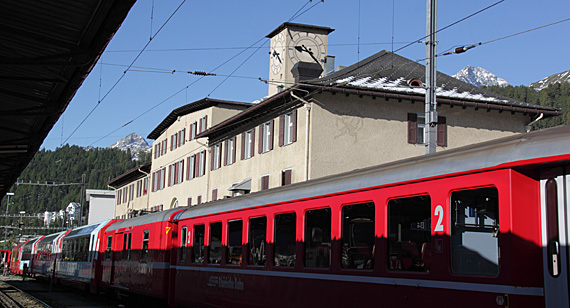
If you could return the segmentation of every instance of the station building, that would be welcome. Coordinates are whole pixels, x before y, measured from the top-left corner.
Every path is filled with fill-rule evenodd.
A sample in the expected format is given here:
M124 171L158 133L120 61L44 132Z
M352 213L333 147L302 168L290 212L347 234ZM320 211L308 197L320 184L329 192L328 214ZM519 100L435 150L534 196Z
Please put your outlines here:
M269 65L268 96L254 103L224 101L207 98L193 102L172 111L147 137L153 141L153 157L148 172L130 172L114 180L117 198L123 190L129 195L117 201L115 216L121 218L142 211L158 211L180 206L193 206L223 198L228 198L425 154L424 132L426 127L424 116L425 84L425 66L385 50L348 67L334 71L334 57L328 56L328 36L334 29L300 24L284 23L269 34L271 45ZM536 119L560 115L560 111L554 108L530 104L503 97L463 82L442 73L437 73L437 152L449 149L525 132ZM129 203L131 189L138 193L138 181L148 182L147 193L137 197L147 201Z

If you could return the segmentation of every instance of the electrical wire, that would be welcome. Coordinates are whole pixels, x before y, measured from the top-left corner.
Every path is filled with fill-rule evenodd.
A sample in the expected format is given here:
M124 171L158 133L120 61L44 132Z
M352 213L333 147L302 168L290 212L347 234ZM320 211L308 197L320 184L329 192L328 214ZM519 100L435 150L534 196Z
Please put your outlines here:
M166 102L199 81L206 76L201 76L200 78L184 87L168 97L149 109L145 111L126 123L104 136L89 145L90 146L106 138L112 134L127 126ZM260 41L267 39L263 37L257 41L222 63L209 72L214 72L218 69L231 61L246 51L252 48L257 45ZM227 75L225 79L212 90L208 96L214 92L218 88L230 77L233 77L233 74L250 59L263 45L258 46L254 52L244 61L229 75ZM325 1L323 0L318 2L301 13L299 15L298 12L301 11L311 0L303 6L288 20L291 21L299 17L307 12L313 8L318 4ZM133 62L125 71L131 69ZM251 78L249 77L242 77L245 78Z
M111 93L124 77L128 69L123 72L123 73L110 89L107 92L97 103L93 108L87 115L73 131L66 139L63 143L66 143L69 139L85 122L93 113L97 108L105 99ZM179 10L186 1L187 0L183 0L180 4L162 25L157 31L149 40L134 59L129 66L135 65L134 64L150 44L153 38L155 38L172 18Z

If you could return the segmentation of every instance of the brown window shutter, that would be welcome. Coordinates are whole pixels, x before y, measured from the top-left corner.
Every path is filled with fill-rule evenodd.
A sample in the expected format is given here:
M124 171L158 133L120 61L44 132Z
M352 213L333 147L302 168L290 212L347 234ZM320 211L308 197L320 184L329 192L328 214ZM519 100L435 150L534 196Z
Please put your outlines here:
M203 159L202 164L203 162L203 169L202 167L203 173L201 175L201 176L205 174L206 168L206 154L205 150L203 150L201 156L202 154Z
M412 144L416 144L417 142L417 114L413 113L408 113L408 143Z
M198 177L200 175L198 174L199 168L199 153L195 154L194 155L194 166L195 164L194 171L194 178Z
M186 165L187 163L186 172L186 180L189 180L190 178L190 157L187 157L187 161Z
M192 204L192 199L190 196L187 200L187 206L191 206Z
M213 189L212 192L212 201L216 201L217 199L218 189L216 188L217 189Z
M270 123L270 129L269 146L269 150L273 150L273 146L274 126L274 120L271 120Z
M169 166L168 181L168 186L171 186L172 185L171 181L173 169L172 171L172 165Z
M228 141L227 139L224 143L224 150L223 165L225 166L227 165L228 151Z
M282 171L282 186L291 184L291 176L292 170L288 169L290 170L286 170Z
M269 187L269 176L267 175L263 176L262 175L261 182L261 190L267 190Z
M258 154L261 154L263 151L263 146L264 128L264 124L263 124L259 126L258 147Z
M246 142L245 137L245 133L246 132L242 133L241 138L241 160L244 160L245 156L245 144Z
M231 154L232 156L232 163L235 163L236 161L237 145L237 136L234 136L233 139L233 153Z
M284 120L285 116L283 115L282 114L279 118L279 146L282 147L284 143Z
M296 109L292 111L292 142L296 142L297 140L297 111Z
M211 171L214 170L214 162L215 158L214 153L215 151L214 150L215 144L211 149L210 151L211 155Z
M439 116L438 118L437 131L437 146L446 147L447 147L447 133L446 118L444 117Z
M204 130L207 130L207 116L208 115L204 116Z
M251 148L250 146L251 157L253 157L255 152L255 129L254 127L251 131Z

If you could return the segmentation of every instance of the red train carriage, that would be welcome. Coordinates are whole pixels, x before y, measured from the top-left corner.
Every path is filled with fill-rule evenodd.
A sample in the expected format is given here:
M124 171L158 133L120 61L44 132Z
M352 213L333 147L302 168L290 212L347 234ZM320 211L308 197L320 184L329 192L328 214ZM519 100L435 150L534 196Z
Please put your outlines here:
M568 211L569 191L564 189L570 184L570 127L558 127L388 164L189 208L175 220L179 231L171 235L176 249L172 267L176 272L171 289L170 304L227 307L354 307L376 303L388 307L568 307Z
M119 291L143 294L160 298L166 298L168 293L170 269L170 254L172 242L171 237L177 232L176 225L172 224L174 217L184 208L176 208L167 211L141 216L127 220L117 222L108 227L104 235L105 251L104 259L102 263L103 271L102 281L105 287L111 287Z
M65 231L48 235L37 242L37 247L33 256L32 271L31 271L34 276L46 278L52 277L54 274L54 267L57 256L61 253L62 238L72 230Z
M55 276L60 280L77 285L89 287L91 292L97 293L99 289L101 280L101 259L104 247L101 238L106 228L117 220L114 219L75 228L69 231L62 239L62 250L56 261L56 271Z

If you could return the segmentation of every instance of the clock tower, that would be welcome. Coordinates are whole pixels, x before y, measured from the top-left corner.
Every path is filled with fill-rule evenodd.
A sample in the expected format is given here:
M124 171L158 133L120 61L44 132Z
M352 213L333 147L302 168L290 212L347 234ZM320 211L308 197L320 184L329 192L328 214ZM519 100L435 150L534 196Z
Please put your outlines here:
M270 58L268 95L273 95L288 87L294 85L295 80L291 70L296 63L300 62L317 63L323 68L328 51L328 34L335 30L327 27L300 24L287 22L282 24L266 36L271 39L269 56Z

